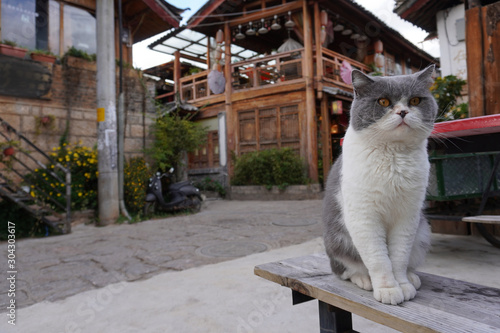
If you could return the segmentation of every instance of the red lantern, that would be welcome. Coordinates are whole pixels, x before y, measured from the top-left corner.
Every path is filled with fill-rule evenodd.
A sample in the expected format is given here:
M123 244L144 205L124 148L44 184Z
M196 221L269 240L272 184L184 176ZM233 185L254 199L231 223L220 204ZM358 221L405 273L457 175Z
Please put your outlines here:
M383 51L383 44L381 40L377 40L374 44L375 52L378 53L382 53Z
M12 147L8 147L3 150L4 157L5 156L10 156L14 154L15 152L14 148Z

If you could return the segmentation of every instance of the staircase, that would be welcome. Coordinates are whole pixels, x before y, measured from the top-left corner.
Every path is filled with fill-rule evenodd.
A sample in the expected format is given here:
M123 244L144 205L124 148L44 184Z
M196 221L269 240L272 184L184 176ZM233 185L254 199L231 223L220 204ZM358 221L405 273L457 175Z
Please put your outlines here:
M1 149L0 170L0 197L17 205L36 218L63 234L71 232L71 216L70 212L71 202L71 172L44 152L0 117L0 145ZM49 185L55 182L64 184L64 191L54 187L51 195L42 188L36 185L28 175L36 175L35 169L41 170L45 176L38 179ZM66 199L64 205L54 198L58 195ZM61 170L58 175L55 170ZM31 193L36 193L35 197Z

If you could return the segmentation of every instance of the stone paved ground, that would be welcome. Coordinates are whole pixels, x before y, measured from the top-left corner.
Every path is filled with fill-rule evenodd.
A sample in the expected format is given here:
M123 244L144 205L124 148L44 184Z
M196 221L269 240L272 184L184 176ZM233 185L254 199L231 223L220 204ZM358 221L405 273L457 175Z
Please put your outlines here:
M295 201L206 201L200 213L194 215L173 217L147 221L135 224L113 225L101 228L90 225L77 225L69 235L35 239L17 240L16 245L17 274L16 289L16 307L21 308L45 300L52 301L121 281L133 281L147 278L163 272L184 270L192 267L220 262L253 253L301 243L321 236L321 200ZM4 310L9 299L6 295L8 288L7 279L0 279L0 308ZM7 242L0 242L2 257L0 268L2 272L7 272Z

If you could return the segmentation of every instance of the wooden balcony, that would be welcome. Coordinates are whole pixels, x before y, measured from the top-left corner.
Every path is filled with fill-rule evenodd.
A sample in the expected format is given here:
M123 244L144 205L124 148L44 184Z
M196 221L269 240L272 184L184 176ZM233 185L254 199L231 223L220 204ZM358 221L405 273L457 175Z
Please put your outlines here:
M279 92L283 91L286 85L299 84L306 81L303 76L304 70L304 49L298 49L293 51L276 54L231 64L231 75L230 80L233 93L252 90L267 89L276 87ZM320 80L326 85L340 87L349 90L353 89L351 85L345 83L340 76L340 71L343 61L348 62L352 67L367 73L371 72L370 68L364 64L332 51L324 49L321 56L323 69L323 75ZM220 94L213 94L209 88L207 79L208 71L204 71L180 79L181 89L180 88L181 99L191 103L195 103L214 99L222 101L224 98L224 93ZM316 54L314 58L316 60Z

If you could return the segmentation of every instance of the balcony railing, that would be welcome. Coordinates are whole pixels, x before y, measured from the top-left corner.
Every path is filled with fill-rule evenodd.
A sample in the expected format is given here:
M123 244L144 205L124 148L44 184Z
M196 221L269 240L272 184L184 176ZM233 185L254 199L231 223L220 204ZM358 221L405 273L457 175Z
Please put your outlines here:
M233 90L237 90L262 87L263 86L282 84L295 80L303 78L303 61L304 49L300 49L292 51L277 54L232 64L231 70L232 76L231 78Z
M180 79L181 88L180 90L181 100L185 100L189 101L196 100L207 97L208 96L213 95L208 86L208 81L207 77L209 72L206 70L201 72L200 72Z
M237 91L247 89L258 89L262 87L274 85L281 85L299 82L304 79L303 75L304 57L304 49L299 49L288 52L280 53L231 64L231 77L226 79L230 79L233 91ZM348 62L352 67L367 73L371 72L370 68L362 63L327 49L323 49L321 56L323 67L323 82L349 89L353 89L351 85L345 83L340 76L340 71L343 61ZM206 98L210 96L215 96L208 87L208 71L204 71L180 79L180 92L182 100L186 100L191 102Z
M347 88L352 89L352 86L344 82L340 75L340 70L342 66L342 62L345 61L349 63L352 68L360 70L365 73L370 73L371 71L370 67L362 63L327 49L323 49L322 55L323 71L323 78L325 82L329 82L335 85L341 86Z

